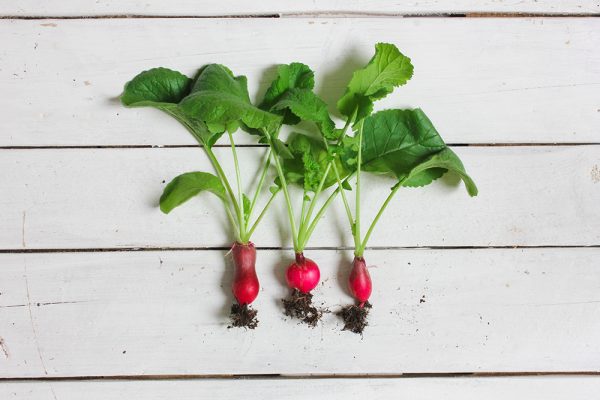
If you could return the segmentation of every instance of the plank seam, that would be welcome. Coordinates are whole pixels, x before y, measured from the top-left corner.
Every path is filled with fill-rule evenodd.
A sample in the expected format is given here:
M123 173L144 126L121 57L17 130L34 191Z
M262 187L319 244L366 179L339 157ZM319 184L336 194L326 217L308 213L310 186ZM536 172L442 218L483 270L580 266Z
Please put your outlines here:
M46 16L42 15L0 15L0 19L11 20L46 20L50 19L61 20L114 19L235 19L258 18L263 18L267 19L274 18L280 18L281 14L242 14L222 15L206 16L184 15L155 15L121 14L105 14L101 15L92 15L88 16L84 15L71 16L51 15Z
M196 144L150 145L152 144L145 144L141 145L49 145L35 145L0 146L0 150L62 150L105 149L143 149L166 148L199 148L200 146ZM451 147L538 147L567 146L599 146L600 142L542 142L538 143L532 142L518 142L512 143L508 142L504 143L500 142L493 143L446 143ZM265 148L269 146L262 144L236 144L236 148ZM212 148L230 148L229 144L216 144Z
M440 372L418 373L378 374L307 374L303 375L287 374L190 374L168 375L150 375L72 376L38 377L22 377L0 378L0 382L53 381L92 381L96 380L109 381L154 381L177 380L292 380L315 379L329 380L334 379L397 379L462 378L497 378L543 376L600 376L600 371L515 371L513 372Z
M533 12L516 12L512 13L506 12L473 12L451 13L437 13L433 12L427 13L404 13L380 12L330 11L322 11L313 13L281 13L280 18L370 18L377 17L416 18L575 18L600 17L600 13L591 12L589 13L569 13Z
M71 253L136 252L203 251L229 251L231 246L207 246L205 247L130 247L80 248L58 248L0 249L0 254L32 254L55 253ZM375 251L406 250L489 250L498 249L502 250L537 249L588 249L600 248L600 244L592 245L512 245L490 246L379 246L367 247L366 250ZM305 251L347 251L354 250L353 246L323 246L319 247L307 247ZM270 251L291 251L294 247L277 247L256 247L257 250Z
M591 18L600 17L600 13L567 13L521 12L514 13L500 12L478 12L444 13L428 12L422 13L366 12L356 11L320 11L318 12L259 13L253 14L194 15L165 15L121 14L81 15L70 16L58 15L0 15L0 19L17 20L76 20L99 19L232 19L261 18L269 19L274 18Z

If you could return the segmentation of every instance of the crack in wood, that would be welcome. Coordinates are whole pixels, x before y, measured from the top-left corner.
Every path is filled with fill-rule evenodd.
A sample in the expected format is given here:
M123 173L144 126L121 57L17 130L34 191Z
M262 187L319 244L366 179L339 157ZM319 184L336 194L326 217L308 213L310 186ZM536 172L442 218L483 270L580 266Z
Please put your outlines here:
M31 305L31 299L29 285L28 281L27 264L25 259L23 263L24 273L24 278L26 287L26 291L28 303L27 305L30 319L31 327L39 359L45 375L48 375L48 373L43 356L42 355L36 330L32 312Z
M53 305L72 304L87 303L91 301L57 301L55 302L38 302L34 304L27 303L25 304L1 305L0 304L0 308L12 308L29 307L33 305L38 306L36 307Z
M26 218L26 211L23 211L22 216L22 247L25 248L26 248L25 232Z
M9 357L9 352L5 341L4 338L0 337L0 348L6 359L10 358Z

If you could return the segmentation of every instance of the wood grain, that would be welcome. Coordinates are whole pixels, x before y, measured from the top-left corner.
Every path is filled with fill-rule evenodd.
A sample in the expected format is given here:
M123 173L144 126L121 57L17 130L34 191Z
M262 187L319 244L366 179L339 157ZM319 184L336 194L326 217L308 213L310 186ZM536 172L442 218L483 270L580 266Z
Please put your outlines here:
M316 69L317 91L333 106L356 68L365 64L371 56L375 42L386 41L394 43L414 60L415 76L408 84L378 103L378 109L394 107L423 107L448 143L598 143L600 120L600 18L486 19L413 18L407 19L385 18L325 19L297 19L182 19L0 20L0 36L6 38L0 58L0 108L12 118L0 119L0 146L178 145L194 143L187 133L168 117L157 111L145 109L124 109L115 98L121 93L124 83L143 70L158 66L166 66L192 75L205 63L222 63L231 67L235 73L248 75L252 96L261 93L274 77L274 64L301 61Z
M582 14L600 12L600 4L595 0L527 0L518 2L503 0L455 0L451 2L436 0L420 0L409 2L402 2L387 0L372 0L366 1L352 0L340 1L328 0L315 2L284 0L268 0L257 2L250 2L239 0L224 2L183 0L169 1L168 4L157 0L65 0L61 1L53 0L40 3L34 0L22 0L18 2L0 2L0 15L19 16L87 16L131 14L135 15L192 16L257 15L338 14L416 14L449 13L490 12L513 13Z
M228 310L233 300L229 290L232 274L224 251L120 252L96 253L0 254L3 276L0 287L2 337L11 356L0 359L0 377L39 377L192 374L369 374L448 372L597 371L600 354L600 277L597 266L600 249L379 250L365 253L374 283L370 324L363 337L344 331L334 312L351 301L344 284L350 263L351 251L313 251L306 253L322 266L322 284L314 291L316 304L332 310L315 330L283 317L279 299L288 293L282 274L292 252L260 251L257 268L263 286L255 306L259 310L260 326L254 331L226 328Z
M0 267L0 398L27 400L114 399L205 398L378 398L517 399L591 399L600 391L598 376L418 378L374 378L382 375L480 373L600 373L600 278L597 261L600 257L600 53L600 19L580 17L600 13L599 1L457 1L419 0L403 4L388 0L231 2L131 0L36 1L0 2L0 22L0 110ZM262 289L256 304L261 323L255 331L227 329L232 269L225 254L232 238L216 200L204 195L166 217L155 207L165 182L183 171L211 169L200 149L193 148L136 148L194 145L187 132L156 110L122 108L117 99L125 82L144 69L163 65L192 75L202 64L218 62L249 78L251 95L257 99L273 78L275 64L302 60L317 72L317 92L333 106L353 71L368 60L377 41L392 41L411 57L417 71L412 82L378 104L379 108L422 106L479 184L481 196L470 199L451 177L423 189L402 189L373 236L366 257L375 283L370 324L363 338L343 331L335 312L351 301L344 284L353 252L341 203L337 203L318 228L306 254L322 266L322 283L315 291L315 301L330 311L316 329L309 329L281 316L280 299L287 294L282 271L291 256L290 241L281 199L253 239L260 249L258 268ZM363 189L365 226L393 182L378 177ZM439 14L574 14L573 18L414 18ZM246 182L253 182L262 148L239 149ZM209 375L289 375L297 379L205 379ZM161 17L281 16L295 18L101 18L128 15ZM228 147L215 150L233 175ZM104 377L127 379L71 381L39 379ZM152 376L201 378L143 380ZM239 136L239 144L253 144L249 137Z
M118 381L66 382L13 382L0 384L0 395L7 399L32 400L79 400L83 398L90 400L160 400L172 397L175 392L179 400L211 399L218 398L223 400L244 398L250 400L256 399L275 398L286 400L299 399L343 399L348 400L369 398L376 399L387 399L392 398L422 400L434 398L443 398L449 400L503 400L509 397L514 400L587 400L594 397L600 390L600 379L593 377L528 377L522 378L379 379L287 380L195 380L126 382Z
M10 150L0 151L0 170L5 172L0 184L0 219L4 222L0 234L0 249L40 249L229 246L233 239L219 200L206 193L164 216L156 205L166 183L181 173L198 170L213 171L200 148L110 149ZM401 189L377 227L368 245L388 247L419 246L579 246L600 245L600 185L594 171L600 163L600 146L521 146L517 147L460 147L455 149L479 186L480 195L472 199L451 175L423 189ZM325 215L308 245L315 247L352 246L350 231L341 200L337 200ZM257 230L252 240L260 247L291 247L287 217L284 210L284 198L275 199L274 207ZM366 229L395 181L373 175L370 180L364 180L362 222ZM261 148L241 148L239 154L245 191L249 193L259 168L258 163L265 150ZM230 178L235 179L230 148L219 148L215 150ZM298 207L302 192L292 192Z

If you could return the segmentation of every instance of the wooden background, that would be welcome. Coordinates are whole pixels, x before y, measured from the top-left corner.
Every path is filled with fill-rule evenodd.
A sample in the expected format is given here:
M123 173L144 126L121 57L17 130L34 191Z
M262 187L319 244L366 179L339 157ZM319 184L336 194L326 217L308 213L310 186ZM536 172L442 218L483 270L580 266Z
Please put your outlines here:
M486 399L593 399L600 394L600 5L599 1L409 1L281 1L245 2L127 0L1 1L0 6L0 277L0 399L70 400L77 399L319 398ZM375 283L371 323L363 337L341 331L341 322L329 313L315 330L282 317L279 299L286 294L282 268L291 255L281 204L256 233L262 289L256 304L262 321L256 331L226 330L231 270L224 257L231 240L213 199L204 196L166 217L155 207L165 181L187 170L208 168L207 160L186 132L166 116L149 109L123 109L117 99L125 82L144 69L162 65L191 74L201 65L218 61L249 77L251 94L262 93L274 75L274 64L301 61L316 69L318 93L332 104L340 95L352 71L369 59L376 41L391 41L412 58L416 73L411 83L379 103L378 107L422 106L479 184L480 196L470 199L462 189L440 181L422 190L402 190L372 238L366 257ZM322 221L306 252L321 265L323 278L314 296L334 311L351 300L343 287L352 254L341 207ZM265 150L246 141L240 153L248 178L259 168L254 160ZM380 203L391 182L376 179L364 193L367 204ZM227 142L216 152L230 165Z

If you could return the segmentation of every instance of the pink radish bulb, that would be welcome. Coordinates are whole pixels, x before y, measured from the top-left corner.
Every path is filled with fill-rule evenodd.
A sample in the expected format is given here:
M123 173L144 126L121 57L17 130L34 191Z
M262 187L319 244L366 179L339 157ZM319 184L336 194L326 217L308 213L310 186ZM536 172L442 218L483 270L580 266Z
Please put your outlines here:
M349 288L352 294L358 301L361 308L369 298L372 292L372 283L368 269L367 270L365 259L362 257L355 257L353 263L353 267L349 277Z
M303 253L296 253L296 261L289 265L286 272L286 279L289 287L296 289L303 293L307 293L314 289L318 285L320 277L320 270L315 262L303 256Z
M234 272L234 280L232 286L232 291L237 301L241 305L246 305L252 303L257 297L260 287L255 268L256 258L256 250L253 243L243 244L237 242L233 244L231 251L233 256Z

